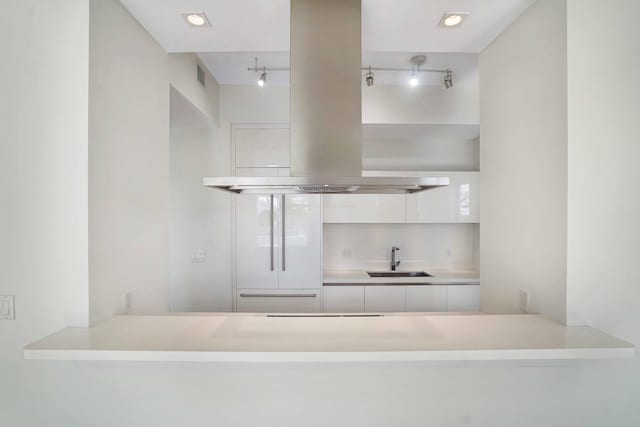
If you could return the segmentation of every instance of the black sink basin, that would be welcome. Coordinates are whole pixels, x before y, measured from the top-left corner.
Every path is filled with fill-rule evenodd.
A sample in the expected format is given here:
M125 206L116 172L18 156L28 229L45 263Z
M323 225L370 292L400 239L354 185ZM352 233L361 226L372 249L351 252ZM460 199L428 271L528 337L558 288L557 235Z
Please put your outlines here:
M399 271L390 271L388 272L366 272L371 277L434 277L426 272L420 271L403 272Z

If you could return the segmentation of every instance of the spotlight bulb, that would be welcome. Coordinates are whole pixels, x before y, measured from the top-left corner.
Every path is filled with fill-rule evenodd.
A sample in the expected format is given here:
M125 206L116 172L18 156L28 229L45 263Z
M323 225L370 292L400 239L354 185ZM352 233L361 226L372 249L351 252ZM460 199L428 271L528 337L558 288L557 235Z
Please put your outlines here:
M265 86L267 80L267 76L266 71L263 71L257 83L258 85L258 86L262 87Z
M462 22L463 18L461 15L457 15L453 14L455 15L450 15L445 18L443 22L445 26L450 27L456 26L460 24Z
M409 80L409 85L413 87L418 85L419 81L416 75L415 74L411 76Z

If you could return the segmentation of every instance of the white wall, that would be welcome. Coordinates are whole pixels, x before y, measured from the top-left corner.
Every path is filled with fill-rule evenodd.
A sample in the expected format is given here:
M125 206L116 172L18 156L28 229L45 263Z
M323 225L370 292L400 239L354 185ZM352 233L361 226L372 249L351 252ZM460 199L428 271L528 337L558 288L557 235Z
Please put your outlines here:
M563 0L539 0L480 54L480 98L481 122L480 161L482 168L481 196L482 204L482 229L480 243L481 309L490 313L513 313L520 311L520 289L529 292L529 310L547 315L564 323L566 314L566 236L567 210L566 33L566 6Z
M477 269L474 250L475 242L478 238L478 225L474 224L323 224L323 269L366 269L377 268L388 269L390 261L390 251L392 246L400 247L399 257L402 269L414 268L460 270L470 270Z
M285 124L289 122L289 87L266 86L261 88L254 86L229 85L220 85L220 125L216 132L215 137L219 144L213 176L228 176L233 174L231 170L231 130L233 124Z
M208 70L194 53L173 53L168 55L169 73L170 82L173 88L181 93L204 117L205 123L210 127L215 127L218 125L219 115L218 97L219 91L218 83ZM197 79L197 69L198 65L203 70L205 85L204 88Z
M640 156L640 72L640 28L636 22L640 14L640 2L632 0L609 2L568 0L568 113L569 123L568 144L569 160L568 190L568 322L575 324L591 324L640 345L640 270L637 265L640 258L640 170L638 163ZM613 11L617 15L615 20L603 19Z
M18 359L25 339L45 335L66 325L88 326L88 221L87 202L88 62L89 7L85 2L67 1L53 2L3 1L0 17L0 51L4 53L0 66L0 80L3 86L0 102L0 295L15 295L16 321L0 321L0 356Z
M229 231L231 227L230 216L229 195L202 186L202 178L215 172L216 142L213 129L204 129L172 128L170 135L170 193L171 205L170 228L170 298L172 311L232 311L232 293L230 255L231 245ZM191 256L197 251L204 251L206 258L203 262L192 262Z
M90 5L89 148L89 207L90 311L93 324L124 310L125 293L131 292L133 313L164 312L168 310L168 265L169 259L168 236L169 201L169 84L167 55L116 0L92 0Z
M477 124L479 120L478 86L473 85L463 86L455 86L447 90L442 86L388 86L377 85L362 88L362 123L424 123L447 124Z

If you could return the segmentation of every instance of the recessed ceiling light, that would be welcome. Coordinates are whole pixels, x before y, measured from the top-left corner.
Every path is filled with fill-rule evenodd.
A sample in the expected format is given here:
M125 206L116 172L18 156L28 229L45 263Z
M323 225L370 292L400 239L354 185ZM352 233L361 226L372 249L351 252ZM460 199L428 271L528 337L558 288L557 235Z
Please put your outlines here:
M194 12L190 13L183 13L182 15L188 24L192 27L198 28L211 26L210 22L206 16L204 12Z
M458 12L454 13L445 13L441 19L438 26L445 28L451 28L456 27L461 25L469 14L468 12Z

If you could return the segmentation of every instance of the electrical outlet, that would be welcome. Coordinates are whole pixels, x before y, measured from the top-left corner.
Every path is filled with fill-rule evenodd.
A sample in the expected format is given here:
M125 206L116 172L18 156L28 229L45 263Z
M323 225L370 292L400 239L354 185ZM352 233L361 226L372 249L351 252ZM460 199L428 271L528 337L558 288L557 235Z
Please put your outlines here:
M519 309L520 313L524 314L529 313L529 304L530 296L529 292L524 290L520 290L519 297Z
M0 320L15 320L15 296L11 295L0 295Z
M194 262L206 262L207 256L207 254L205 250L195 250L192 252L191 261Z
M132 293L133 292L129 291L124 294L124 310L125 314L129 314L131 313L132 303Z
M342 256L345 258L351 258L352 254L351 249L343 249L342 252Z

